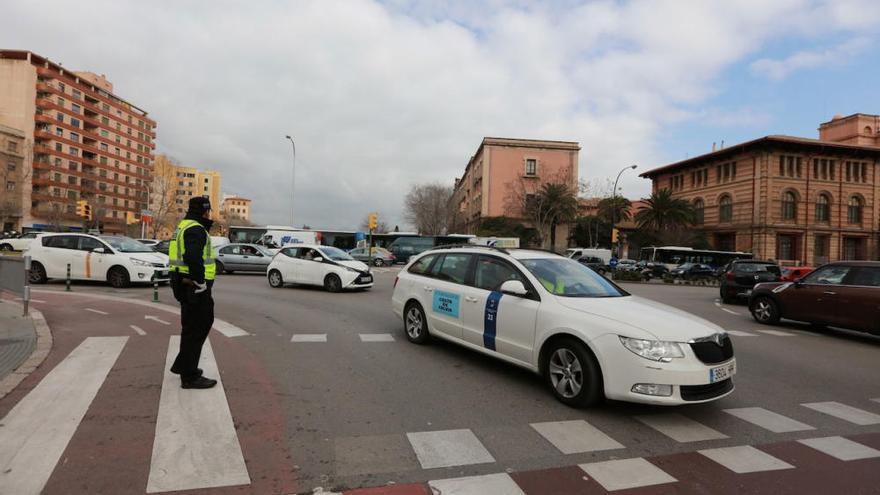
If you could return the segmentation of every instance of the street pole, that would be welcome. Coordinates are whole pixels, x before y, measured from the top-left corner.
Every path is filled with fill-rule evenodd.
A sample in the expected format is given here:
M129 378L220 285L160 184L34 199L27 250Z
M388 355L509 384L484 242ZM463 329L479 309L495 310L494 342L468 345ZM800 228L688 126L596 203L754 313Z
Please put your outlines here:
M617 205L616 201L617 195L617 187L619 179L623 172L630 169L636 169L637 165L634 164L621 169L616 178L614 185L612 200L613 209L612 210L612 226L611 224L612 234L613 234L616 222L617 210ZM617 246L617 257L620 258L621 254L621 241L620 236L618 233Z
M295 192L295 176L296 154L295 144L294 141L290 135L284 136L289 140L292 146L292 153L293 151L292 160L292 169L291 192L291 227L295 227L295 200L294 196Z

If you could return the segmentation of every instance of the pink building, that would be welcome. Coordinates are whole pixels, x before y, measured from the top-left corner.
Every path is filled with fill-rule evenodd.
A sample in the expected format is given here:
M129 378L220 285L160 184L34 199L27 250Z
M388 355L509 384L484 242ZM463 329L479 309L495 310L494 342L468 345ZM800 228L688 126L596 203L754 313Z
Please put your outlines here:
M543 183L563 181L576 190L578 179L578 158L580 147L577 142L485 137L470 160L462 177L456 180L451 203L455 213L451 232L475 234L482 218L503 216L522 220L522 213L517 200L524 190L530 192L538 190ZM557 238L563 242L567 237L567 226L561 226L557 231Z

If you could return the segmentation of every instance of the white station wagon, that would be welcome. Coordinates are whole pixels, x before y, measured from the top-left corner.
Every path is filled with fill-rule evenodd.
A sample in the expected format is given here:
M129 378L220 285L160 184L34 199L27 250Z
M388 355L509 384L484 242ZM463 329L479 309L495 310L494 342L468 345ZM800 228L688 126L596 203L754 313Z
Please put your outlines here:
M31 283L40 284L50 279L64 279L67 275L67 266L70 265L70 276L72 280L86 280L107 281L115 288L123 288L135 283L167 282L169 278L169 256L153 251L150 247L130 238L121 236L100 236L70 233L43 234L33 242L25 253L33 258L30 276Z
M393 311L402 319L408 340L422 345L433 335L542 374L555 397L571 406L588 406L606 398L625 401L672 405L716 400L732 392L736 363L730 338L721 328L694 315L630 294L592 270L569 258L538 250L456 247L430 250L412 261L396 278L392 301Z
M299 244L282 248L273 258L267 269L267 278L271 287L280 288L287 284L299 284L323 286L328 292L337 292L347 289L367 289L373 287L373 277L367 265L354 259L346 252L334 247L328 246Z

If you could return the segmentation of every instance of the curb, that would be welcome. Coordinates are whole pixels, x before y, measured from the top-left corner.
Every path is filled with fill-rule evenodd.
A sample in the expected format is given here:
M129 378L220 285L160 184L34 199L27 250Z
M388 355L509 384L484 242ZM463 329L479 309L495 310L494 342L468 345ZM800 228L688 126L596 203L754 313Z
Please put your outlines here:
M53 338L49 327L42 313L38 310L30 309L29 315L37 335L37 340L36 345L30 356L18 367L10 373L2 380L0 380L0 399L2 399L18 386L21 382L41 365L48 355L53 345Z

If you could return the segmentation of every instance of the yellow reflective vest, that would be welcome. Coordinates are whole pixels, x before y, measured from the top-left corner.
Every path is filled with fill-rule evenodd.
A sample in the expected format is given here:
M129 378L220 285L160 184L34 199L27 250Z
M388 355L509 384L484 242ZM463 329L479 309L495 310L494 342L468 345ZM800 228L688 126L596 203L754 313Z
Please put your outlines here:
M203 229L205 228L197 221L189 219L183 219L179 224L172 237L169 247L169 254L171 270L183 274L189 274L189 268L183 260L185 250L184 233L187 229L196 227ZM211 243L211 237L205 229L206 241L202 256L205 270L205 280L214 280L216 275L216 268L213 249Z

